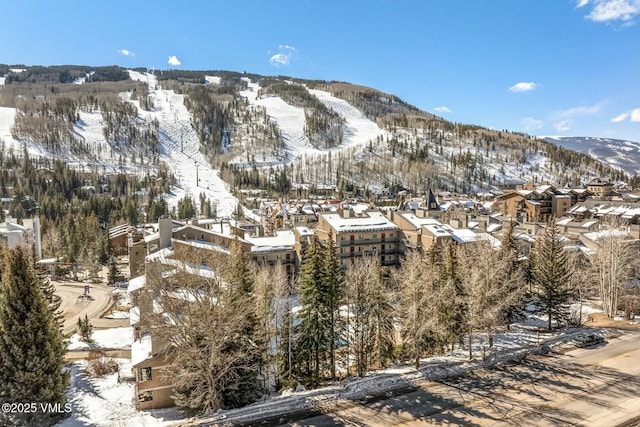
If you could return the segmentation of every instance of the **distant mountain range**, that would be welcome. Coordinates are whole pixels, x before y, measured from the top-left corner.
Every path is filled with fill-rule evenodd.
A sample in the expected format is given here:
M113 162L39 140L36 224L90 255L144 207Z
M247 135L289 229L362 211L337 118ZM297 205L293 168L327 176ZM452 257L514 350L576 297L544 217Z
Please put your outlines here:
M597 160L624 171L631 175L640 174L640 143L626 140L606 138L588 137L571 137L549 136L544 138L546 141L570 150L586 154Z

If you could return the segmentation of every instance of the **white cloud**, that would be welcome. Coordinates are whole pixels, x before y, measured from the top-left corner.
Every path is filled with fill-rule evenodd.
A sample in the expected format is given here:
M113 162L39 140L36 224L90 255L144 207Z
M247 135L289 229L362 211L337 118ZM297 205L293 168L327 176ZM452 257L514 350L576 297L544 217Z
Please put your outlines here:
M627 119L629 116L629 114L627 113L623 113L611 119L610 121L614 123L618 123L623 121Z
M637 108L632 110L622 113L615 117L610 120L613 123L619 123L624 121L628 119L632 122L640 122L640 108Z
M592 4L593 6L591 12L585 18L595 22L601 22L606 23L619 21L627 25L632 23L631 21L639 15L640 15L640 0L593 0ZM590 2L587 0L579 0L577 6L578 8L584 6Z
M536 83L532 82L519 82L509 88L509 92L525 92L530 91L534 89L538 86Z
M557 132L565 132L570 130L571 126L571 121L569 120L563 120L558 122L553 125Z
M433 110L440 113L452 113L452 110L445 106L438 106L440 107L435 107Z
M125 56L135 56L135 53L129 50L125 49L121 49L117 52Z
M173 66L177 66L181 65L181 63L175 55L173 55L168 57L168 64Z
M532 117L526 117L521 120L521 123L527 131L538 129L542 128L542 127L544 123L540 120L536 119Z
M272 55L269 60L270 64L276 67L286 66L290 64L292 57L298 50L294 47L286 44L278 46L279 53Z
M573 107L566 110L561 111L558 115L562 118L571 118L577 116L586 115L590 115L595 114L600 111L601 107L599 103L598 104L582 106Z

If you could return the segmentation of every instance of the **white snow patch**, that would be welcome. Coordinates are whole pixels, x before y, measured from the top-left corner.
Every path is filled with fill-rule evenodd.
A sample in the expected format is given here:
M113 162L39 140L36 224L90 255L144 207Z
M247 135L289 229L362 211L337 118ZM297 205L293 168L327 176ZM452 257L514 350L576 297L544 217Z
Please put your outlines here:
M211 76L205 75L205 81L209 84L213 84L220 85L221 83L221 77L219 76Z
M98 348L113 349L130 349L133 342L133 327L120 327L101 330L94 330L91 338L95 341L89 344L81 340L80 335L76 333L70 337L67 349L71 351L80 350L86 350Z

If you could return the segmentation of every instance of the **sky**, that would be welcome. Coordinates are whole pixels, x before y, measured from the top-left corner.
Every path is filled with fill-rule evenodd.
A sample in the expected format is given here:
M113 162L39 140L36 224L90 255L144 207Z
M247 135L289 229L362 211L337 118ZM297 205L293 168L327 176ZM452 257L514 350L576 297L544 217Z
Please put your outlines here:
M170 69L245 71L259 74L342 81L369 86L397 96L423 110L457 122L540 135L608 137L640 141L640 0L416 0L372 1L324 0L320 2L271 0L177 2L160 0L63 1L33 0L28 2L0 0L3 21L0 27L0 63L34 65L82 64Z

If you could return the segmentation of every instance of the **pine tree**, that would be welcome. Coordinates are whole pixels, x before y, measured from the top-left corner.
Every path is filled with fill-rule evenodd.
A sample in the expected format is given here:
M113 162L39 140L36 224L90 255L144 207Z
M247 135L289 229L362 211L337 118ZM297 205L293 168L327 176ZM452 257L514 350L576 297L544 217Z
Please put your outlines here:
M303 374L306 378L309 385L315 386L319 384L321 372L321 363L325 352L329 347L328 342L330 338L327 324L328 318L325 307L326 296L325 287L325 276L323 270L323 247L315 233L307 250L306 250L298 285L299 297L302 308L300 312L300 323L298 327L298 356L303 369L305 370Z
M23 248L19 247L4 253L2 280L0 287L0 372L0 403L23 402L32 402L65 403L65 391L69 382L68 374L63 372L64 354L66 350L62 334L58 323L51 312L37 276L27 252ZM12 420L2 420L5 424L16 422L20 425L47 425L55 422L55 415L36 413L16 415L19 417Z
M535 312L547 314L548 320L548 330L552 329L552 319L561 324L567 319L569 298L572 294L570 284L572 273L572 265L569 261L569 254L563 248L563 237L560 233L553 218L548 222L546 231L534 252L534 265L533 274L535 286L535 298L538 308Z

